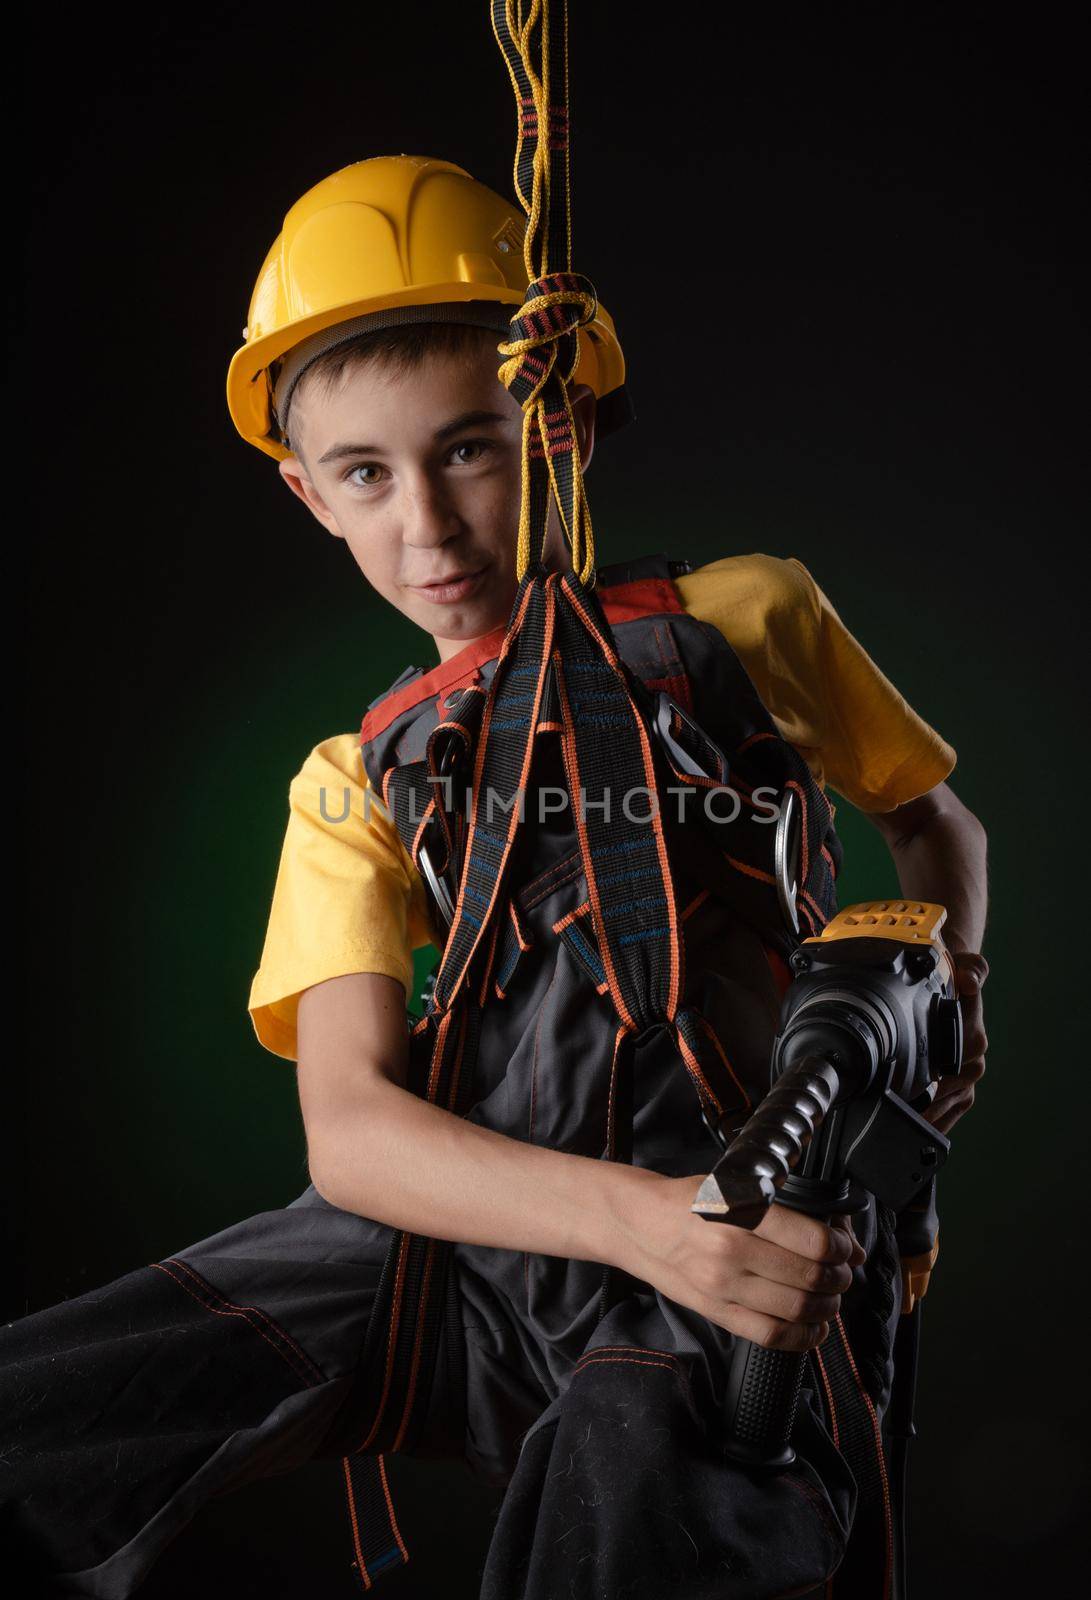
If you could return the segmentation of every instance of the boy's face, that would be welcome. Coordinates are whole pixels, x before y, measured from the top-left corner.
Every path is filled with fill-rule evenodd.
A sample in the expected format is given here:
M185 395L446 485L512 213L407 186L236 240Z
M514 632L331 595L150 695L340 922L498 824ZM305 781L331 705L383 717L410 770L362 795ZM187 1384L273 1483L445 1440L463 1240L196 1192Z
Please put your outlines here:
M280 462L281 475L330 533L345 540L364 577L387 601L434 637L441 661L508 621L517 586L515 566L521 489L522 410L498 379L496 353L486 343L480 352L459 356L435 355L410 372L395 374L371 364L347 370L331 393L302 379L292 401L290 427L297 454ZM595 394L587 386L574 384L570 391L584 468L589 464L593 446ZM551 502L545 562L551 567L567 567L570 561L555 504Z

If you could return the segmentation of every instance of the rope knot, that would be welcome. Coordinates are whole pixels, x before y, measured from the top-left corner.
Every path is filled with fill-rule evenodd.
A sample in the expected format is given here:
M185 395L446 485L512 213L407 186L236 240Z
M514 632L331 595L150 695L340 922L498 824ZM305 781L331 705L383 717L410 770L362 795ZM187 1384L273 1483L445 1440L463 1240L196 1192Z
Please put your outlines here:
M572 250L569 171L568 40L567 0L489 0L493 34L503 54L516 99L518 133L514 167L515 191L527 218L522 257L528 280L522 304L510 319L507 342L498 344L499 380L524 413L521 493L516 571L521 582L531 566L541 566L548 537L550 512L555 503L577 582L589 588L595 581L593 537L583 482L578 433L568 390L580 362L578 330L593 321L599 305L592 281L571 270Z
M522 305L510 320L510 338L497 346L498 354L508 358L499 370L499 378L524 408L535 400L556 365L567 382L574 374L578 360L577 330L593 321L598 309L597 295L592 281L576 272L557 272L544 275L528 284ZM565 360L561 361L562 341L568 341L569 347L564 352Z

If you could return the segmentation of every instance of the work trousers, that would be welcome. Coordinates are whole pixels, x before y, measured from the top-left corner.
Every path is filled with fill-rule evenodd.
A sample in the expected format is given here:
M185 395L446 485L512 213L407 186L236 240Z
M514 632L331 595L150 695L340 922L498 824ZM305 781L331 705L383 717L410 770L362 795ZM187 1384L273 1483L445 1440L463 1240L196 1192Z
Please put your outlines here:
M263 1212L92 1291L0 1329L0 1415L4 1415L0 1523L7 1549L28 1565L42 1594L124 1600L135 1593L160 1554L211 1498L309 1461L359 1451L361 1354L393 1230L327 1203L312 1186L285 1208ZM465 1460L481 1478L506 1490L486 1562L480 1600L720 1600L816 1595L844 1556L857 1494L852 1475L827 1433L816 1397L806 1384L797 1418L795 1466L776 1475L754 1473L726 1459L718 1442L714 1372L721 1374L732 1336L653 1292L627 1293L595 1326L580 1356L564 1372L540 1349L511 1289L518 1275L489 1267L522 1260L511 1252L455 1245L447 1280L447 1302L426 1423L409 1455Z

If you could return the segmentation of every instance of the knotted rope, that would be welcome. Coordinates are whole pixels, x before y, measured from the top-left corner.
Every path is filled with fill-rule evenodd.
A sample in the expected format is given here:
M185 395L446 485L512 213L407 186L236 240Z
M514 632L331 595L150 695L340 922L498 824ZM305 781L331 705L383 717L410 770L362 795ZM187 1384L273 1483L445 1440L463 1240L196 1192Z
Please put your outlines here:
M595 319L597 295L590 279L572 271L569 153L567 0L491 0L492 27L506 61L516 100L518 125L514 170L514 189L529 219L524 240L524 262L529 281L521 308L511 319L509 340L496 346L505 359L498 377L524 410L521 499L516 574L521 581L530 565L543 563L551 495L556 501L573 568L582 585L592 586L595 572L593 535L569 390L579 363L578 329Z

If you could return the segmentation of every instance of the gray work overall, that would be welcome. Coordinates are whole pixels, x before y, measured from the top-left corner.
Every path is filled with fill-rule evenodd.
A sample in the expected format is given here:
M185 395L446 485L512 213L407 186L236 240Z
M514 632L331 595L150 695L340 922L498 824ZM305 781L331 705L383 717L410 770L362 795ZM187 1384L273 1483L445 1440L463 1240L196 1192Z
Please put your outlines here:
M835 1395L812 1360L798 1410L795 1465L777 1474L752 1472L723 1456L717 1429L733 1335L639 1281L618 1274L605 1298L602 1265L460 1243L449 1244L437 1292L440 1311L418 1375L415 1420L398 1447L417 1457L463 1459L489 1483L508 1486L485 1569L481 1600L714 1600L828 1593L840 1600L878 1600L891 1552L879 1429L891 1394L898 1263L888 1219L874 1203L853 1222L868 1258L845 1297L837 1327L858 1392ZM2 1467L0 1530L52 1585L43 1592L125 1600L162 1551L211 1497L317 1457L344 1460L359 1584L368 1589L408 1556L387 1491L382 1451L368 1446L379 1375L374 1308L387 1309L397 1231L329 1204L311 1186L287 1207L253 1216L94 1291L13 1323L0 1333L0 1384L5 1414L16 1419ZM616 1020L587 913L588 890L570 810L527 828L492 957L466 1116L515 1139L595 1158L605 1155ZM709 870L705 844L687 856L687 825L674 830L687 1003L701 1015L710 1046L755 1103L765 1091L786 972L777 942L763 936L746 902ZM619 651L650 692L667 694L727 755L784 745L740 664L719 631L683 612L662 557L600 576ZM654 1029L633 1046L630 1161L672 1177L707 1174L720 1152L676 1047ZM361 743L372 786L420 761L429 736L465 687L488 685L491 662L460 663L463 677L409 672L368 710ZM822 792L801 773L808 809L803 933L818 931L833 911L839 848ZM534 783L565 785L560 756L546 744Z

